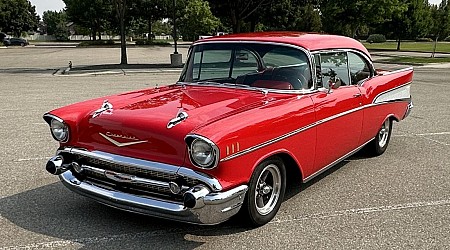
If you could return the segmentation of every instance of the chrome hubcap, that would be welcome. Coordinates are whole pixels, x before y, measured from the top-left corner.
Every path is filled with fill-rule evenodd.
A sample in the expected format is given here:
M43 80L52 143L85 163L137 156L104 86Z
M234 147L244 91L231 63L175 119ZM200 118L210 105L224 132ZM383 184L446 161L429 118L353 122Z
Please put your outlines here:
M382 148L386 145L388 139L390 126L390 122L388 118L383 124L381 129L379 132L378 137L379 147Z
M255 195L255 203L257 212L262 215L266 215L270 213L275 207L279 198L280 193L281 189L281 174L277 166L273 164L269 164L271 165L266 166L258 178L257 183Z

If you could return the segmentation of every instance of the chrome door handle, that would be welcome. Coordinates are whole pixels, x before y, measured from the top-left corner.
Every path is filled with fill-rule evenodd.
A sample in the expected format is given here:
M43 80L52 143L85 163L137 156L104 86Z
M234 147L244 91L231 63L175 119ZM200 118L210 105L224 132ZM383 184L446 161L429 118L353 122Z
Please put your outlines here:
M361 96L361 93L359 93L357 94L352 95L356 98Z

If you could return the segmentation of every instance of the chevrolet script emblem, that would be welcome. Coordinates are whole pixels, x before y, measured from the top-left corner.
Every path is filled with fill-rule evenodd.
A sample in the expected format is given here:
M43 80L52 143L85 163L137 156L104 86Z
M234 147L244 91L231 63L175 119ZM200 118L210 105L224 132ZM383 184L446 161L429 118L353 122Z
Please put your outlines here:
M136 137L132 137L119 134L115 134L110 132L106 132L106 135L102 133L99 133L100 137L101 136L113 144L118 147L122 147L134 145L148 142L147 140L143 141L139 141ZM130 142L119 142L112 138L119 138L129 140L133 140Z

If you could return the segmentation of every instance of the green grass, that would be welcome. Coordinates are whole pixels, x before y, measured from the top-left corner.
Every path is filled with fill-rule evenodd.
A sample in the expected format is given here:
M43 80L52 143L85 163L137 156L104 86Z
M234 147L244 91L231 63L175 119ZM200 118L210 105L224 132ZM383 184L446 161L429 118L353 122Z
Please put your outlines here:
M401 51L413 51L432 52L433 50L433 42L412 42L408 41L406 42L402 42L401 45ZM396 42L374 43L372 43L372 44L364 42L363 44L365 45L367 49L394 50L396 50L397 46ZM445 52L450 53L450 42L438 42L436 49L436 52Z
M413 64L420 65L432 63L450 63L450 57L430 58L432 57L402 57L394 56L396 57L392 57L381 60L379 61L382 62L394 63L403 64Z

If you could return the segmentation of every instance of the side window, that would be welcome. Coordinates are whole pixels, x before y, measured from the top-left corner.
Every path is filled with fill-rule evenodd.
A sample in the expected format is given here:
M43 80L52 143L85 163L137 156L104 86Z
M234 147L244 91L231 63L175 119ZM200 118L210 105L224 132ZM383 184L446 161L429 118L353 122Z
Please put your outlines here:
M337 79L341 80L341 86L351 85L351 82L349 77L348 64L348 57L346 52L334 52L330 53L320 53L320 69L317 69L319 85L320 87L320 82L322 83L322 87L328 88L330 80ZM317 57L316 59L316 66L317 64Z
M371 77L371 72L369 64L362 57L357 54L353 52L349 52L348 55L348 59L350 72L351 80L352 84L355 85L364 80L370 77Z

